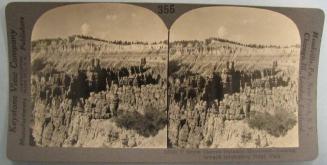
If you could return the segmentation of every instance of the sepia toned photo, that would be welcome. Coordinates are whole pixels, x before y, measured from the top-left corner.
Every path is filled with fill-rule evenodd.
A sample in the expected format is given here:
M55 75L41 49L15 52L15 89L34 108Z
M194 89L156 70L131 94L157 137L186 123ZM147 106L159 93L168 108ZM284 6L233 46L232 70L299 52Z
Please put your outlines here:
M45 147L94 147L127 148L243 148L298 147L298 89L300 46L300 37L296 25L286 16L269 10L240 7L205 7L192 10L179 17L170 28L170 34L160 18L150 10L140 7L124 4L80 4L55 8L42 15L35 24L32 35L31 76L31 90L33 110L31 129L31 145Z
M244 6L238 5L179 3L155 3L123 2L119 3L69 2L11 2L4 8L6 17L5 24L7 40L7 50L8 56L4 58L4 80L7 85L4 89L4 108L8 109L7 115L6 154L8 160L26 162L117 163L213 163L234 162L255 163L287 161L306 161L318 158L320 145L318 138L319 99L318 66L325 19L324 10L316 8L305 8L273 6Z
M170 30L170 39L168 83L169 88L168 97L169 107L168 146L172 148L248 148L299 147L298 124L298 92L300 45L301 41L297 27L291 19L279 13L268 10L244 7L204 7L192 10L184 14L175 21Z
M31 90L33 114L31 128L31 145L41 147L97 147L120 148L167 148L167 88L168 32L163 22L158 16L148 9L126 4L95 3L91 4L68 5L50 10L45 13L37 20L32 33L31 62Z

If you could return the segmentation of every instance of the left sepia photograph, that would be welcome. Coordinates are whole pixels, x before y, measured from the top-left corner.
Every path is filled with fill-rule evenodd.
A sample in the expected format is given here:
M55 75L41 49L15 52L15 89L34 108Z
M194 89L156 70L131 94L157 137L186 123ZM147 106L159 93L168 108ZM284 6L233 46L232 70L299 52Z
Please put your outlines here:
M52 9L41 16L35 24L32 35L31 60L31 89L32 105L31 140L30 145L41 147L95 147L100 148L104 147L111 148L167 148L167 91L168 31L162 20L154 13L146 8L125 4L103 3L83 4L69 5Z

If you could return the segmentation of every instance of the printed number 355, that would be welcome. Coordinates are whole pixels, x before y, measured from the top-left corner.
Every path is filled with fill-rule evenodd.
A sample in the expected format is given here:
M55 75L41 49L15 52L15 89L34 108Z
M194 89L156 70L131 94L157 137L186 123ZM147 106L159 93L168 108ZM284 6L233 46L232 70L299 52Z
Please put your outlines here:
M175 11L175 6L173 5L159 5L158 8L158 14L173 14Z

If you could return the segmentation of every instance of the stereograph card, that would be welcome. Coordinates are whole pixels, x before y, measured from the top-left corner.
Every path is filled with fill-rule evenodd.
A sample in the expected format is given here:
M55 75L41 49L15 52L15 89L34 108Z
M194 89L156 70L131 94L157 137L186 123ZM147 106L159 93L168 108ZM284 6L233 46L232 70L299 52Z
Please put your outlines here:
M123 162L210 162L233 161L296 161L313 159L318 155L316 113L316 84L319 52L323 26L324 14L320 9L242 6L187 4L135 3L110 3L18 2L8 4L6 8L10 79L9 120L7 154L10 159L22 161Z

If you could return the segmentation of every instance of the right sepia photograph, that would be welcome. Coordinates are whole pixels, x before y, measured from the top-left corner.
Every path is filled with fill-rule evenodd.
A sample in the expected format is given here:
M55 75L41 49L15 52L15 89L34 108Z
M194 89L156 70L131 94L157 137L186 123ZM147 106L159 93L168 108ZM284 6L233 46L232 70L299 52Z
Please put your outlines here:
M176 20L170 30L168 77L168 148L274 148L299 147L298 124L298 90L300 47L301 40L297 26L291 19L279 13L264 9L245 7L205 7L189 11Z

